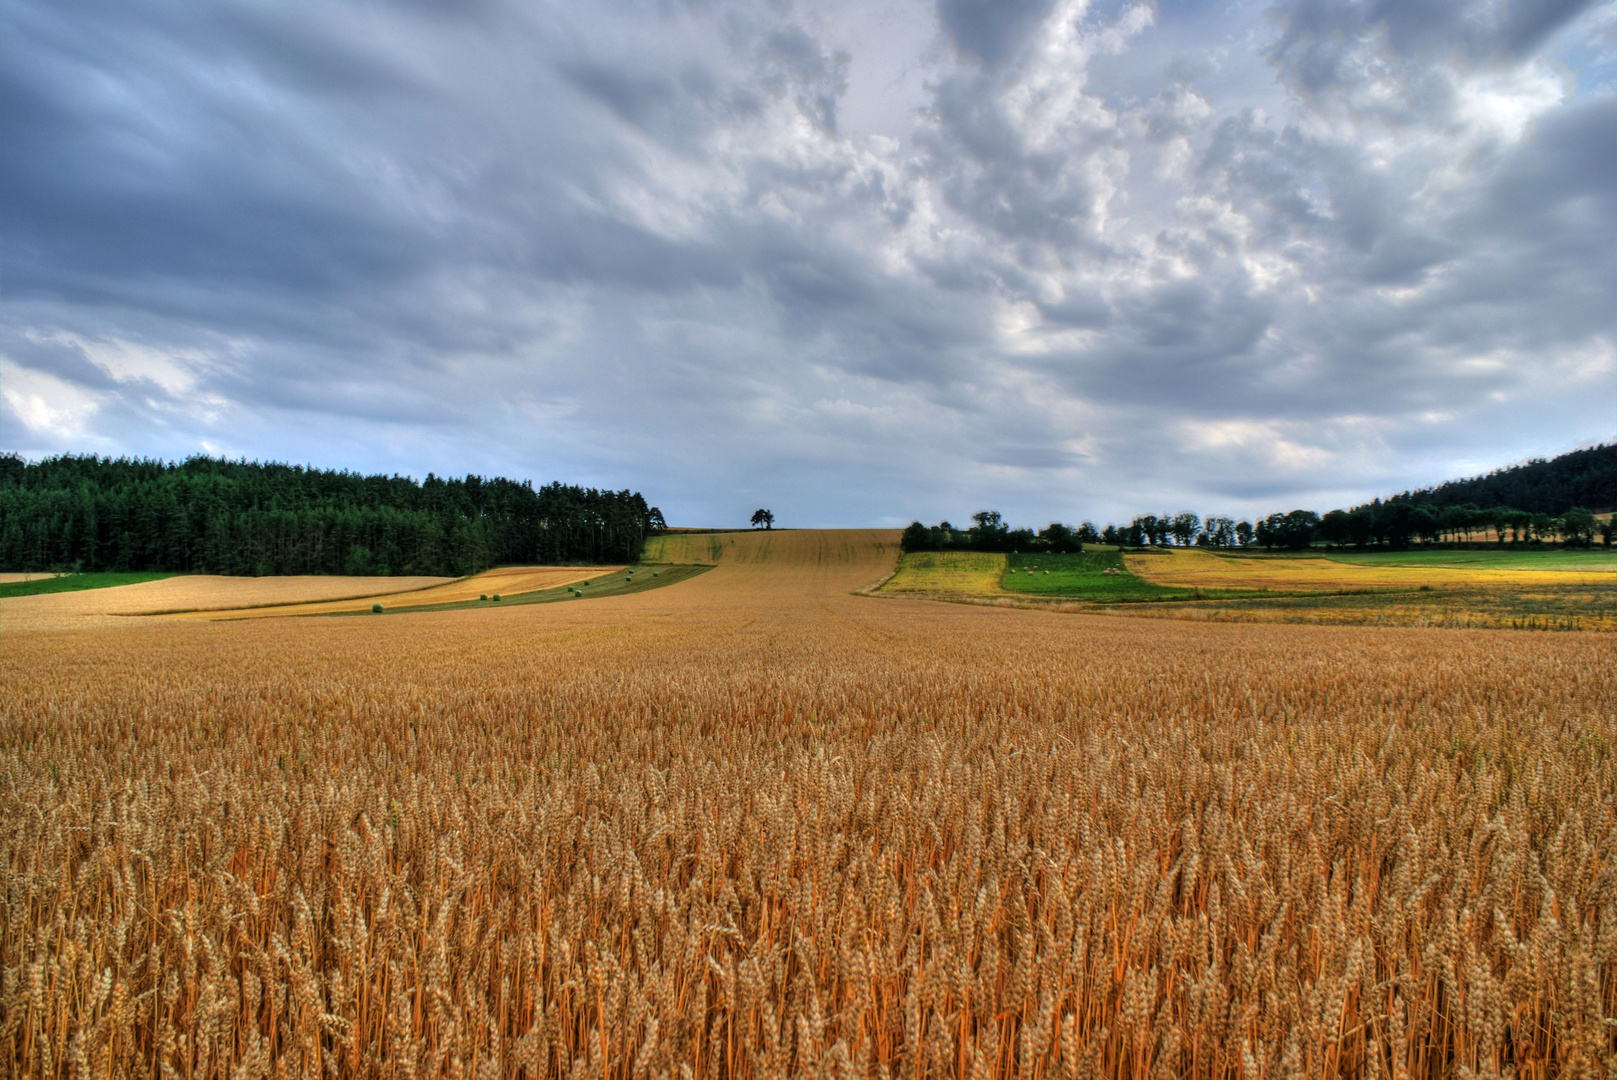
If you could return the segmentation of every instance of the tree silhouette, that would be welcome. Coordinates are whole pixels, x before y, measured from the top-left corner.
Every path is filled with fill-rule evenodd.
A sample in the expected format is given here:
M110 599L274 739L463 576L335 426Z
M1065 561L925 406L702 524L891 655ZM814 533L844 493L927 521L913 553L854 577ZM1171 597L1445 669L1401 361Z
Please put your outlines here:
M761 527L767 530L772 529L774 518L773 513L767 509L757 509L751 517L751 525L756 528Z
M1195 513L1184 512L1174 516L1168 523L1166 528L1180 546L1189 546L1202 525L1200 519Z

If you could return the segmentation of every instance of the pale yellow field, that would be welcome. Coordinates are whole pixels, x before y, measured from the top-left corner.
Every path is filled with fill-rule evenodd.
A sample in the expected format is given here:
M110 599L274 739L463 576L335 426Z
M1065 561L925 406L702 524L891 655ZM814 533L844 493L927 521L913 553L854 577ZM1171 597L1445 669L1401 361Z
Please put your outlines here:
M621 566L598 567L510 567L494 569L468 578L448 581L431 587L393 594L373 594L357 599L257 608L200 611L176 617L194 619L227 620L333 614L368 610L373 603L380 602L390 610L476 600L481 594L509 596L559 587L621 570Z
M1006 565L1005 554L970 552L929 552L912 554L899 571L880 589L883 595L926 595L1001 596L1007 594L1000 584Z
M1605 635L1210 624L1073 615L851 595L893 569L896 532L721 535L711 572L663 589L585 602L403 613L383 619L117 620L105 626L5 629L0 685L0 1077L435 1078L1064 1078L1610 1076L1617 1042L1617 684ZM664 545L666 557L689 560L698 535Z
M131 620L118 617L157 612L242 608L257 605L286 604L350 597L368 597L439 585L455 580L438 577L343 577L337 576L233 577L210 575L188 575L101 589L0 599L0 633L40 629L64 629L114 621L127 629L149 620Z
M53 572L33 572L29 573L19 572L2 572L0 576L0 584L7 584L39 580L56 576Z
M1417 589L1424 584L1434 588L1504 586L1523 588L1541 585L1605 585L1613 580L1610 572L1453 568L1353 564L1313 557L1278 558L1259 556L1222 555L1195 549L1173 549L1161 552L1123 556L1129 571L1154 584L1189 587L1317 591L1372 589Z

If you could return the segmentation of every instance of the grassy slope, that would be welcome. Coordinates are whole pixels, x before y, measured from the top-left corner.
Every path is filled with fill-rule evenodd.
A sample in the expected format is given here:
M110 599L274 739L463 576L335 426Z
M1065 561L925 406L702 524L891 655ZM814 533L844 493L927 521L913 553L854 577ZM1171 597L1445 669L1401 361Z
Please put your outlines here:
M161 572L141 572L125 573L106 572L68 574L31 581L0 584L0 599L34 595L71 592L121 586L165 579L179 575Z
M667 533L647 538L641 558L642 563L653 564L708 562L715 564L722 560L727 546L733 545L734 536L724 534L691 532L687 533Z

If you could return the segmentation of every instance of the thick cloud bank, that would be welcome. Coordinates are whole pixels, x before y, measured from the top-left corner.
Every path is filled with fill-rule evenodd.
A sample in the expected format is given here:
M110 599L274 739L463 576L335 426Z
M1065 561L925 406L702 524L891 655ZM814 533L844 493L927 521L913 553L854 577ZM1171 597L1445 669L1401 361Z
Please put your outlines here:
M0 298L0 445L33 456L70 450L177 457L203 451L408 473L477 471L641 489L677 523L741 524L762 504L784 525L900 523L996 506L1018 523L1191 509L1236 512L1332 505L1611 435L1617 398L1617 15L1584 0L1220 3L1015 0L861 3L222 3L182 9L145 0L7 0L0 50L0 192L4 285Z

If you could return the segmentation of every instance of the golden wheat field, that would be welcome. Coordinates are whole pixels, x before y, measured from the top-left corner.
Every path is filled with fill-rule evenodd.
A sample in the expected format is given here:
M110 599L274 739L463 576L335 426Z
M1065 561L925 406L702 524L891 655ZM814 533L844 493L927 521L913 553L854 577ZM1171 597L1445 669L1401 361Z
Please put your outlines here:
M329 619L137 620L0 629L0 1074L47 1077L1284 1077L1611 1076L1617 1056L1617 689L1609 635L1177 623L852 596L893 569L896 532L668 537L659 556L686 560L702 544L717 568L666 589L576 603Z
M1149 554L1125 554L1124 562L1132 573L1154 584L1186 587L1297 590L1415 589L1424 585L1434 587L1489 587L1526 588L1549 586L1610 585L1614 575L1608 570L1555 570L1470 568L1400 565L1355 564L1322 557L1288 557L1227 555L1192 549L1163 549Z

